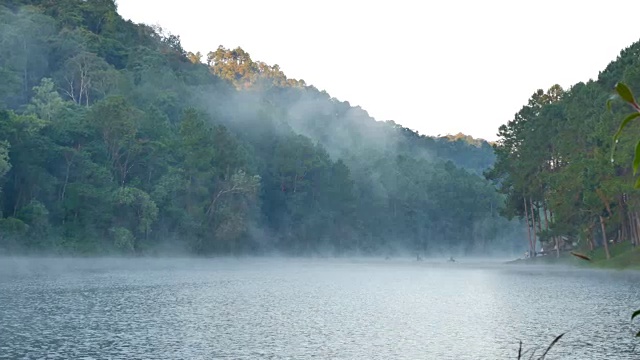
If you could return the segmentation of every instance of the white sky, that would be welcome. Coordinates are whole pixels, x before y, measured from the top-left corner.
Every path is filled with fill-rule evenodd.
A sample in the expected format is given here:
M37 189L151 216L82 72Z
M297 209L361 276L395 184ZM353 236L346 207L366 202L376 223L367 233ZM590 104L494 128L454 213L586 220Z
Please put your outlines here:
M588 1L551 0L487 0L429 1L407 0L383 1L327 0L318 1L272 0L215 1L195 0L168 1L148 0L117 0L119 12L125 18L152 25L157 24L181 38L183 47L189 51L206 53L222 45L228 48L243 47L253 59L279 65L288 77L302 79L337 98L362 107L378 120L393 120L422 134L434 135L460 132L495 141L498 127L512 118L537 88L547 89L556 82L564 87L593 78L626 47L640 39L640 30L635 24L640 13L640 1L628 0Z

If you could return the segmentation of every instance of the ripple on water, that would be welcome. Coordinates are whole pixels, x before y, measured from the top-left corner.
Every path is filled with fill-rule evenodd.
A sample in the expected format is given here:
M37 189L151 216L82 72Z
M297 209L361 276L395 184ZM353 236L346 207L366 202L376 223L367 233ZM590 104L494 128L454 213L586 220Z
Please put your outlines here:
M0 266L0 358L41 358L58 359L79 358L292 359L330 358L355 359L484 359L513 358L520 340L527 346L545 347L559 332L568 332L552 352L556 359L638 359L640 354L631 352L635 343L629 318L638 297L638 275L631 275L561 270L518 269L493 266L455 268L402 262L254 260L93 260L43 260L32 266L19 264L18 270Z

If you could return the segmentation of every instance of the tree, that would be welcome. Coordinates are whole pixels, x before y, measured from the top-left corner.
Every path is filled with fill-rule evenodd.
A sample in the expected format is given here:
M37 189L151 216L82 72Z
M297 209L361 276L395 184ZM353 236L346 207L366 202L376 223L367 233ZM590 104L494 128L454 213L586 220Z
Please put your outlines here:
M115 235L116 247L124 247L134 251L139 248L134 234L138 234L148 241L149 233L158 215L158 209L155 203L148 194L139 189L130 187L122 187L114 191L113 196L113 202L116 208L117 217L115 220L116 227L114 227Z
M4 141L0 142L0 179L11 169L11 165L9 161L9 144L7 141ZM0 186L0 193L2 189Z
M32 7L22 7L15 13L2 6L0 10L0 45L4 51L0 55L0 79L7 81L0 93L4 98L2 102L13 108L20 103L26 102L29 98L31 88L38 83L41 77L49 70L47 64L47 55L49 51L49 42L55 31L55 23L53 19L42 14Z
M121 186L125 185L128 176L132 169L137 164L137 156L145 150L146 140L138 138L138 131L140 119L142 115L140 111L131 106L123 97L110 97L98 103L93 107L88 115L98 132L101 136L104 144L108 161L116 179Z
M59 112L63 110L66 105L61 97L55 89L55 85L51 78L43 78L40 85L33 88L34 94L27 108L27 113L33 114L46 121L50 122Z
M488 142L466 136L427 137L391 121L377 122L365 111L295 79L288 78L280 67L252 59L245 50L220 48L206 55L185 52L178 37L160 28L124 21L112 0L62 1L15 1L0 10L0 72L0 236L2 249L97 254L111 253L142 254L158 251L164 244L175 245L197 254L255 254L273 250L291 254L388 254L406 249L421 253L472 253L512 245L492 240L512 231L515 223L496 217L493 209L505 200L479 175L490 166L495 157ZM528 196L542 215L544 187L524 184L522 188L539 189ZM616 182L613 177L602 190L616 212ZM535 116L553 124L557 117L543 105ZM530 168L543 175L542 157L532 157ZM607 233L617 230L618 216L607 217ZM597 211L599 197L586 198ZM543 134L534 143L549 145ZM632 197L627 207L640 198Z
M64 84L63 89L64 93L72 100L78 104L89 106L91 102L106 96L115 85L118 75L108 63L93 53L85 51L81 51L68 59L65 63L61 73L61 80Z

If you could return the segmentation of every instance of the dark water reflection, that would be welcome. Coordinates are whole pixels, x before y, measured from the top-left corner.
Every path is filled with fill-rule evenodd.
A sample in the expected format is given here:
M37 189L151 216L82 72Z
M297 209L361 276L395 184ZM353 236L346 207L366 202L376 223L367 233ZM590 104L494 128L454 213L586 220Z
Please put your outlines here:
M639 274L581 271L570 269L547 269L481 264L430 264L407 261L329 260L216 260L168 259L32 260L0 258L0 358L42 358L59 359L82 358L189 359L326 359L515 359L519 339L527 346L545 347L559 332L568 332L551 354L549 359L639 359L633 330L640 330L640 322L632 326L629 315L640 306Z

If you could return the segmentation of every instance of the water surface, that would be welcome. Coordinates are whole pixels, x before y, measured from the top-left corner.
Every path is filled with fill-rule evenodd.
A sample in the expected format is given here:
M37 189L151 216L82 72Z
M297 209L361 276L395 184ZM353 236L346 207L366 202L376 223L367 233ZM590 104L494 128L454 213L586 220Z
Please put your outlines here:
M0 259L0 358L42 358L57 359L80 358L191 359L514 359L521 339L525 348L546 346L558 334L568 332L549 355L549 359L639 359L640 352L633 347L640 342L632 336L640 325L630 323L630 313L640 306L640 276L635 273L612 273L559 268L548 269L496 264L430 262L420 263L406 259L395 260L175 259Z

